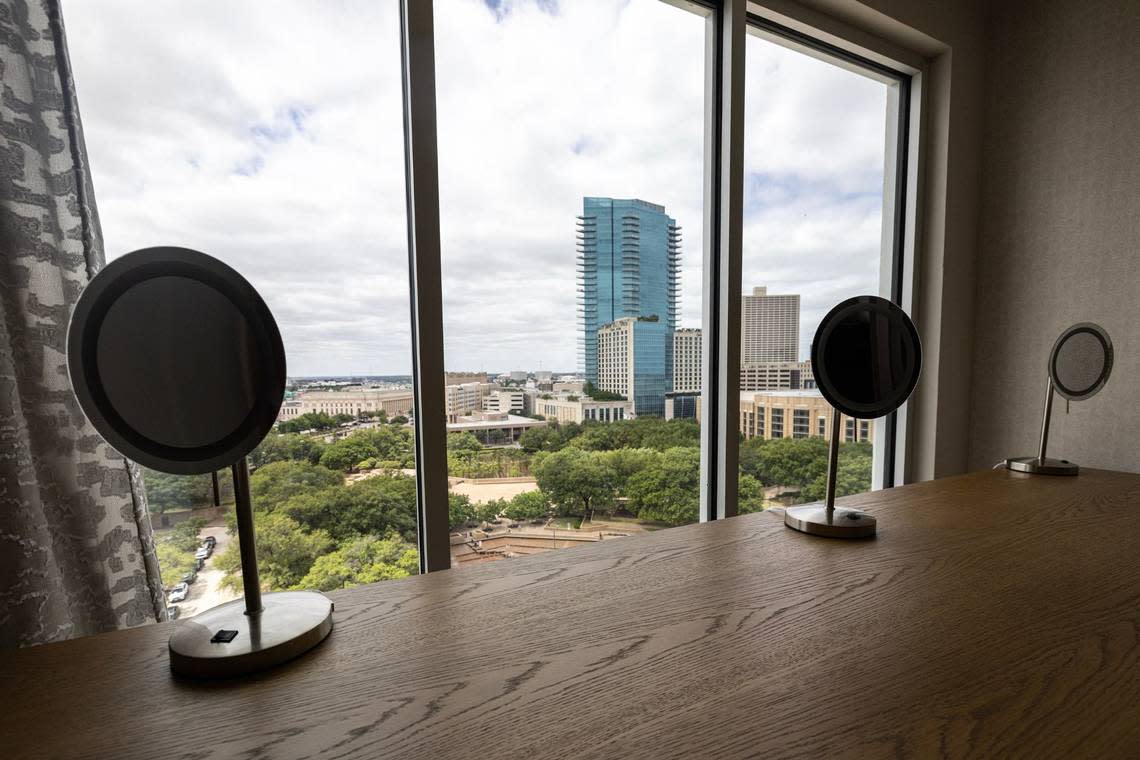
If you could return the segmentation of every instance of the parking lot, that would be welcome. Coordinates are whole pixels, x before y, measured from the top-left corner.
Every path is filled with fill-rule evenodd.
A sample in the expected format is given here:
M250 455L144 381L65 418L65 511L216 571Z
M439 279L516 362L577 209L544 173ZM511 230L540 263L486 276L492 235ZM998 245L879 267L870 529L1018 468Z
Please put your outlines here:
M180 609L180 618L189 617L212 607L240 597L240 593L221 588L221 584L224 574L218 567L217 558L225 551L233 537L227 533L224 523L219 524L207 526L199 533L199 538L203 540L208 535L214 536L217 542L213 553L205 562L194 583L190 584L189 594L186 600L175 605Z

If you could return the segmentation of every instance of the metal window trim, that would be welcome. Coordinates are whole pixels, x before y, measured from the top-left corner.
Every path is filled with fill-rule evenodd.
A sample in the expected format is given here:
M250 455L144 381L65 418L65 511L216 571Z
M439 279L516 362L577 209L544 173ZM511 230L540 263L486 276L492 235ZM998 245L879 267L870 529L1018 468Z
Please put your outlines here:
M922 70L902 61L879 55L877 60L857 51L854 43L847 47L845 38L827 35L809 27L793 28L762 13L768 9L754 3L747 17L750 31L803 53L870 77L889 85L886 140L888 144L886 172L891 176L890 185L884 187L884 231L890 230L890 239L883 238L881 256L880 289L883 295L912 313L916 258L914 249L916 217L918 126L920 122ZM873 451L872 488L889 488L904 481L909 449L908 404L875 422L875 440L883 443ZM784 13L790 5L782 2Z
M705 184L702 290L703 294L701 464L700 521L705 522L734 516L738 506L740 301L742 271L744 51L747 11L745 0L721 0L707 19L706 47Z
M437 135L436 129L433 3L400 0L402 78L411 319L418 541L421 574L450 568L446 439L446 404L444 388L444 359L440 249Z

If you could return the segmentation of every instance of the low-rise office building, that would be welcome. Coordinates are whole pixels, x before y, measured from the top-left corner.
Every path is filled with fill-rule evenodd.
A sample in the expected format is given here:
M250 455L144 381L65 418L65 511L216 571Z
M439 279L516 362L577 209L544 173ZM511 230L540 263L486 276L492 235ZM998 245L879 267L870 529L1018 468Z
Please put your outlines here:
M414 398L412 390L382 390L362 388L330 391L320 390L300 392L283 404L278 415L278 421L285 421L307 413L324 413L329 415L346 414L357 416L367 412L372 413L383 411L390 417L400 415L410 416L414 407Z
M815 388L815 384L810 361L797 361L793 362L774 362L742 363L740 369L740 391L750 391L799 390Z
M581 423L588 420L606 422L610 422L633 418L633 404L626 400L603 401L595 400L589 397L571 395L558 397L541 394L534 401L534 414L543 416L549 420L555 420L561 423Z
M447 432L470 432L485 446L507 446L515 444L525 430L546 425L546 421L497 412L478 412L473 414L459 416L447 423Z
M830 423L832 408L817 389L801 390L748 392L742 391L740 397L740 431L746 439L758 437L766 439L820 437L830 441L831 435ZM860 420L841 415L841 428L844 442L862 441L874 443L874 426L871 420Z
M537 391L532 389L512 387L490 390L484 395L482 401L482 410L489 412L520 412L524 414L533 414L534 402Z

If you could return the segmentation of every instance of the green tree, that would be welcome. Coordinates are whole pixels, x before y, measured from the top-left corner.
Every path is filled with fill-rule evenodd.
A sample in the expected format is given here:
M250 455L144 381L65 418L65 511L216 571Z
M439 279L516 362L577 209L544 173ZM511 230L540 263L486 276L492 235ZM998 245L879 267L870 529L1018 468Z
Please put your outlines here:
M538 485L549 497L561 514L577 514L589 519L594 511L610 511L614 507L617 475L603 453L572 448L565 449L536 457L533 468Z
M836 479L836 496L840 497L869 491L871 488L872 456L867 445L867 451L857 450L848 450L848 446L854 447L858 444L841 444ZM825 471L802 489L800 495L801 501L818 501L826 498L826 468Z
M195 553L200 544L198 537L200 530L207 524L203 518L193 518L177 525L170 530L156 535L155 546L164 587L170 587L180 582L183 575L195 569L196 565Z
M614 485L618 492L624 494L627 488L629 479L635 474L657 462L660 458L660 452L646 448L620 448L605 452L605 456L615 473Z
M760 481L754 477L745 473L740 473L738 481L738 514L745 514L765 510L764 488Z
M647 463L646 467L630 476L626 490L630 508L642 519L664 522L675 525L694 522L699 518L700 450L684 447L675 447L666 450Z
M405 577L419 573L418 551L415 546L402 540L398 534L391 533L382 538L370 535L354 539L332 552L317 558L307 573L293 588L300 589L311 589L326 591Z
M517 494L511 499L504 511L504 516L512 520L520 521L529 520L539 520L546 517L550 513L551 506L546 494L540 490L536 490Z
M503 511L507 510L508 504L506 500L499 498L475 505L475 519L481 523L489 523L495 521Z
M324 531L336 541L341 542L362 535L385 535L393 530L410 542L416 542L416 479L407 476L380 474L352 483L294 496L278 506L279 511L310 530Z
M449 493L449 530L454 531L475 519L475 509L471 502L469 497L463 494Z
M324 531L306 531L294 520L283 513L254 513L254 519L259 576L262 589L270 591L287 589L296 585L306 576L316 559L334 548L334 543ZM239 546L235 540L218 558L218 566L226 573L221 585L234 590L241 589L241 564Z
M803 438L799 439L783 438L768 441L756 451L755 462L751 474L762 482L780 486L804 488L826 474L828 447L828 442L821 438Z
M391 426L382 426L375 428L358 430L344 438L329 445L321 455L321 464L331 469L346 471L354 469L363 461L371 458L380 461L398 461L401 467L411 467L414 461L412 432L407 428Z
M180 582L183 575L197 567L194 552L181 550L167 541L156 540L155 547L159 565L163 586L168 588Z
M212 483L209 475L174 475L144 468L143 474L148 503L150 511L162 514L168 511L198 508L212 506Z
M342 484L344 480L342 475L325 467L302 461L276 461L254 470L250 478L250 490L254 509L261 511L272 511L279 505L296 496L325 490Z
M256 468L278 461L306 461L312 464L317 464L325 446L324 442L317 438L292 433L288 434L269 434L249 456L250 466Z
M298 416L290 420L279 422L276 427L278 431L284 433L298 433L310 430L321 431L333 429L339 425L341 421L323 412L310 412Z
M362 435L354 434L328 445L321 455L320 461L321 465L332 470L347 471L355 470L361 462L368 459L379 457L379 452L375 444Z
M199 533L207 524L206 520L200 517L194 517L180 523L173 528L166 536L167 540L181 551L195 552L200 545Z
M626 420L608 423L586 423L578 434L569 441L569 445L588 450L607 451L628 448L650 448L660 451L676 447L687 447L700 448L699 427L695 420L676 419L668 421L656 418L645 417L632 420Z
M477 452L483 449L482 445L472 432L464 431L462 432L449 432L447 435L447 450L455 452Z
M560 428L552 424L546 426L534 427L525 430L521 435L518 442L520 447L526 452L551 451L557 451L565 446L566 441Z

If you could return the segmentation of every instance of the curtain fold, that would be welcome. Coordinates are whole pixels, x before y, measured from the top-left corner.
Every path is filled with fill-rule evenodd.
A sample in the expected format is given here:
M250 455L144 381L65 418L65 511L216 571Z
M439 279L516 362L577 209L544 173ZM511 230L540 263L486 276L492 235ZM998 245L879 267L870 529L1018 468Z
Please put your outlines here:
M0 0L0 295L0 649L49 642L165 619L165 605L140 471L106 444L87 421L72 394L66 367L66 332L70 313L82 288L104 263L104 254L58 0Z

